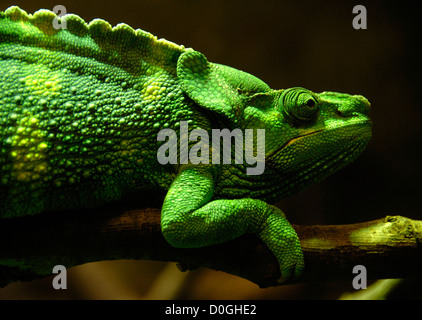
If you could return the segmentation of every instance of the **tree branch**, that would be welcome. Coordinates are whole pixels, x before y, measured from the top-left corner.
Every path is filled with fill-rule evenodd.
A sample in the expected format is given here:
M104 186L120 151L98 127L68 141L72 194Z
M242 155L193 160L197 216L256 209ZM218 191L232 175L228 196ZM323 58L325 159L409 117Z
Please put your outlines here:
M2 220L0 224L0 286L19 280L26 281L51 275L54 266L60 264L68 268L89 262L105 260L126 259L158 260L163 261L179 261L184 269L203 267L224 271L247 279L263 287L275 285L280 275L276 259L265 245L253 235L246 235L224 244L194 249L179 249L171 247L162 236L160 228L160 213L158 209L137 209L110 207L94 211L71 212L58 214L47 214L30 217ZM408 277L419 275L422 268L422 221L417 221L399 216L388 216L382 219L357 224L325 226L294 226L300 238L305 258L306 270L297 282L340 280L352 281L353 277L352 270L355 265L365 265L369 279Z

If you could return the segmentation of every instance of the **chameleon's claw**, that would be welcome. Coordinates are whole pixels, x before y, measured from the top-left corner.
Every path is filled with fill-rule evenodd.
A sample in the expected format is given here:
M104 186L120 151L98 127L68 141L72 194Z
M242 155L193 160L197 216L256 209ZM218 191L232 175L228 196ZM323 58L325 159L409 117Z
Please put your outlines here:
M277 279L277 283L279 284L283 284L287 282L293 282L301 276L304 270L304 265L303 260L291 266L284 268L282 265L280 270L281 272L281 277Z

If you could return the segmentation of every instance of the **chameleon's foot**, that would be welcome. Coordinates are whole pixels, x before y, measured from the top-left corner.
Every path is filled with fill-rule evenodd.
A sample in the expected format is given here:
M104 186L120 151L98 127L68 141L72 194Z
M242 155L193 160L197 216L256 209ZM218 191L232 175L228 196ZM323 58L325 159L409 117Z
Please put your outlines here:
M235 199L221 199L210 201L214 185L212 173L208 167L194 166L196 167L185 167L174 180L166 196L162 209L161 226L164 238L173 246L183 248L194 248L213 245L234 239L246 233L252 233L258 236L269 248L279 261L282 279L285 280L297 277L301 274L304 268L303 257L298 237L281 210L261 200L249 198Z
M278 283L282 283L288 280L294 279L300 276L304 269L304 261L299 239L295 231L279 209L273 207L274 209L265 222L259 236L263 241L272 251L278 260L280 267L281 276L278 280Z

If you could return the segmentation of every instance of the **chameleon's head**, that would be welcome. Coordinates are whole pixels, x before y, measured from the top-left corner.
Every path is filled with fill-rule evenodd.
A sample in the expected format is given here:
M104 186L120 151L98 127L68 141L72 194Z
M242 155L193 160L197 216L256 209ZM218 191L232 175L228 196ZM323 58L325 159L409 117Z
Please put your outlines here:
M200 106L214 113L233 129L265 129L265 156L259 155L260 162L265 164L265 173L268 178L260 180L270 181L272 177L280 177L281 191L284 195L293 193L327 176L351 162L363 151L371 136L371 123L367 115L371 104L362 96L328 92L317 94L302 88L293 88L285 90L272 90L266 83L247 73L226 66L210 63L201 53L187 49L178 60L177 73L181 86L188 97Z
M325 92L317 94L303 88L292 88L279 91L274 98L272 119L275 115L278 119L266 133L266 163L275 170L280 171L286 178L287 187L290 193L294 192L333 173L356 159L366 146L371 136L371 122L367 115L370 108L370 104L367 99L359 95L351 95L333 92Z

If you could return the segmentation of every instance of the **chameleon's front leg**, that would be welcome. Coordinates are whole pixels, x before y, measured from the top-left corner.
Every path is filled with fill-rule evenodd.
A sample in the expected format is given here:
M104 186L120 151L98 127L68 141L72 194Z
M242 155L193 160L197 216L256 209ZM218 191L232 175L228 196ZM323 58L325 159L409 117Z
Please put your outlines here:
M294 230L285 217L281 210L260 200L247 198L228 200L212 200L214 182L210 167L195 166L186 168L180 172L172 184L163 203L161 223L163 235L170 244L176 247L185 248L201 247L226 242L246 233L256 234L271 250L275 255L279 262L283 281L291 277L296 277L300 275L304 268L303 256L298 238Z

